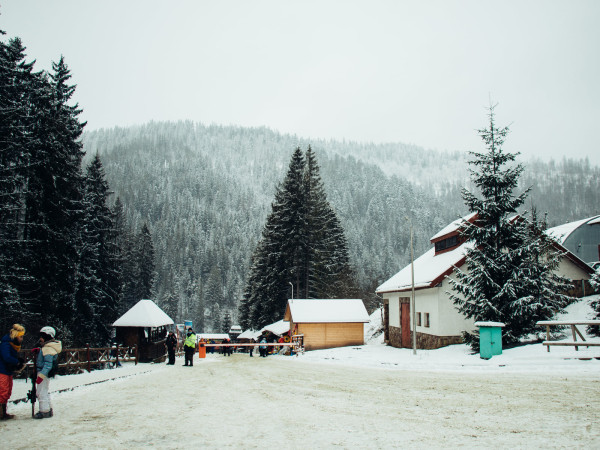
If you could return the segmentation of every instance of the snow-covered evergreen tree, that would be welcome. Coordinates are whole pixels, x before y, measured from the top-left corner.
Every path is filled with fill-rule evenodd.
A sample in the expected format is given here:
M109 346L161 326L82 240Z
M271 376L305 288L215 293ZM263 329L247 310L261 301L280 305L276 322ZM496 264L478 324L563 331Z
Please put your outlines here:
M595 293L600 293L600 268L598 268L592 276L590 280L591 287L597 292ZM598 299L593 300L590 304L595 312L594 319L600 319L600 298L596 298ZM594 335L600 336L600 327L596 326L590 326L587 331Z
M305 233L308 244L305 249L304 266L304 285L302 290L298 289L299 294L303 292L303 298L332 298L341 296L351 298L355 297L344 295L357 286L350 265L347 239L338 217L328 201L320 174L320 170L313 151L309 145L306 155L306 165L303 183L305 216Z
M0 327L5 330L14 322L31 323L33 305L20 296L20 287L26 283L29 277L27 261L24 257L24 237L23 232L24 192L27 187L27 171L35 137L31 132L32 125L37 117L31 97L36 75L33 72L33 63L25 62L25 49L20 39L16 38L6 43L0 41L0 104L0 188L0 268ZM6 34L0 30L0 35Z
M299 147L294 151L285 179L277 189L271 212L268 217L262 235L253 255L243 300L239 308L241 326L245 328L259 328L267 324L281 319L288 298L292 298L292 289L296 298L338 298L348 292L355 283L349 263L347 242L339 220L327 200L314 154L309 146L305 157Z
M117 244L113 222L113 214L107 203L110 193L100 158L97 154L87 168L83 201L85 207L81 234L80 255L74 319L72 328L75 334L75 345L91 344L97 346L108 345L112 329L111 325L118 316L118 307L120 300L120 281L119 270L120 254Z
M233 321L232 316L230 311L225 311L220 325L220 329L219 329L221 333L228 333L231 328Z
M504 152L502 148L509 127L499 128L495 125L494 109L491 105L489 113L489 128L478 130L488 150L485 154L471 152L473 159L470 163L476 169L470 169L472 181L480 191L480 197L463 188L462 195L469 210L477 213L477 220L464 228L463 235L474 245L466 254L466 271L456 269L456 280L450 279L453 290L449 295L461 313L477 321L504 322L503 339L505 343L517 343L521 337L533 331L536 321L549 318L568 304L569 298L563 294L567 287L566 280L556 277L553 271L558 266L559 256L543 233L544 227L537 223L537 218L532 225L516 213L525 201L528 191L515 195L519 177L524 169L521 164L513 164L517 155ZM464 336L466 342L477 348L478 342L475 336L468 332Z

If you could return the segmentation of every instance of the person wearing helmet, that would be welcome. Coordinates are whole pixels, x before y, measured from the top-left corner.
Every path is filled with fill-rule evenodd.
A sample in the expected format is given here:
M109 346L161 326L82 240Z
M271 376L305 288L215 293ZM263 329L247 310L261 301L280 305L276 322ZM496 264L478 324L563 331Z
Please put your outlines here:
M36 360L38 375L36 382L38 386L36 391L39 404L39 412L33 417L39 419L48 418L53 416L53 411L49 391L49 378L55 375L52 369L57 366L58 355L62 350L62 345L60 341L55 340L55 336L56 332L54 328L48 326L41 328L39 342L41 347Z
M13 381L13 374L17 371L21 370L24 366L24 361L18 356L25 332L25 328L18 324L14 324L8 334L2 337L0 341L0 420L14 419L14 415L7 413L7 403L12 393Z

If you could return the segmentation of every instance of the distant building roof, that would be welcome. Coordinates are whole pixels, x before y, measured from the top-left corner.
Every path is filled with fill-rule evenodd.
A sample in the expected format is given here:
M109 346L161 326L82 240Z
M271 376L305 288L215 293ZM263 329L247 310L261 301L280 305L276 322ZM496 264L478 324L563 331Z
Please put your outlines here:
M454 270L454 267L460 267L464 262L467 251L472 247L472 243L466 242L454 249L441 254L436 255L433 247L414 261L414 284L416 289L433 287L439 283ZM376 292L380 293L384 292L401 291L412 289L412 271L410 262L408 265L377 288Z
M261 333L260 331L252 330L246 330L240 334L237 338L238 339L248 339L257 340Z
M551 228L547 229L547 234L548 234L559 242L559 243L564 244L567 238L578 228L586 224L591 225L600 223L600 215L572 222L561 225Z
M366 323L370 321L369 316L362 300L360 299L290 299L287 306L284 320L296 323L355 323L359 322Z
M128 311L113 323L113 327L157 327L174 324L173 320L160 308L151 300L143 299L136 304Z
M266 326L261 329L260 332L261 333L264 331L269 331L274 334L281 336L284 334L288 333L290 329L290 325L288 322L284 322L284 320L281 320Z
M441 230L429 240L433 241L446 235L452 234L457 231L465 224L473 221L477 217L477 213L475 212L454 221Z

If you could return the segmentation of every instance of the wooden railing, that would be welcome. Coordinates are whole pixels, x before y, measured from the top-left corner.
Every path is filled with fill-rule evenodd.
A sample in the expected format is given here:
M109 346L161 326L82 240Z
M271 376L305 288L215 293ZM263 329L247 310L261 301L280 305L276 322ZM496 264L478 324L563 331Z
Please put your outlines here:
M83 348L71 348L63 349L59 356L59 374L68 374L80 372L85 369L89 372L100 369L111 368L118 366L122 362L129 362L134 361L138 364L138 350L137 346L118 346L98 348L87 346ZM27 374L32 372L33 364L36 364L33 360L34 355L31 349L23 349L18 353L25 361L27 366L27 370L22 371Z

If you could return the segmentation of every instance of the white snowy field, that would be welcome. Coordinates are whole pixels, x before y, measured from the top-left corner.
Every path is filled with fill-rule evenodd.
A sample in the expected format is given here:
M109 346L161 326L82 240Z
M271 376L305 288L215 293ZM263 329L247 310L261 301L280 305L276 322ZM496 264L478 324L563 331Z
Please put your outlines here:
M78 375L57 377L51 383L51 391L65 390L53 395L54 418L32 421L30 403L9 404L9 411L17 415L17 419L0 423L0 442L3 448L128 448L132 447L195 448L388 448L410 447L423 448L541 448L600 448L600 348L552 348L550 353L540 344L504 350L503 354L486 361L463 345L428 351L390 348L375 340L367 345L309 352L295 357L284 356L254 357L239 353L229 357L210 355L205 359L196 359L194 367L183 367L181 358L174 367L161 364L128 364L121 368ZM23 398L30 385L22 380L16 380L12 399ZM581 306L573 305L571 316L582 314Z
M30 403L9 404L9 409L18 419L0 423L1 448L133 448L145 447L182 448L186 446L206 448L395 448L409 446L419 448L489 447L520 448L529 447L600 448L600 360L565 359L553 351L549 354L539 345L505 351L503 355L484 361L468 352L466 346L454 346L442 350L413 352L372 344L359 347L310 352L297 357L273 356L262 358L239 354L228 357L213 355L195 362L194 367L183 367L179 358L176 366L143 364L73 376L58 377L51 383L52 391L95 382L53 395L54 418L39 420L30 419ZM13 398L23 397L30 385L20 380L15 383ZM102 377L123 377L98 383Z

